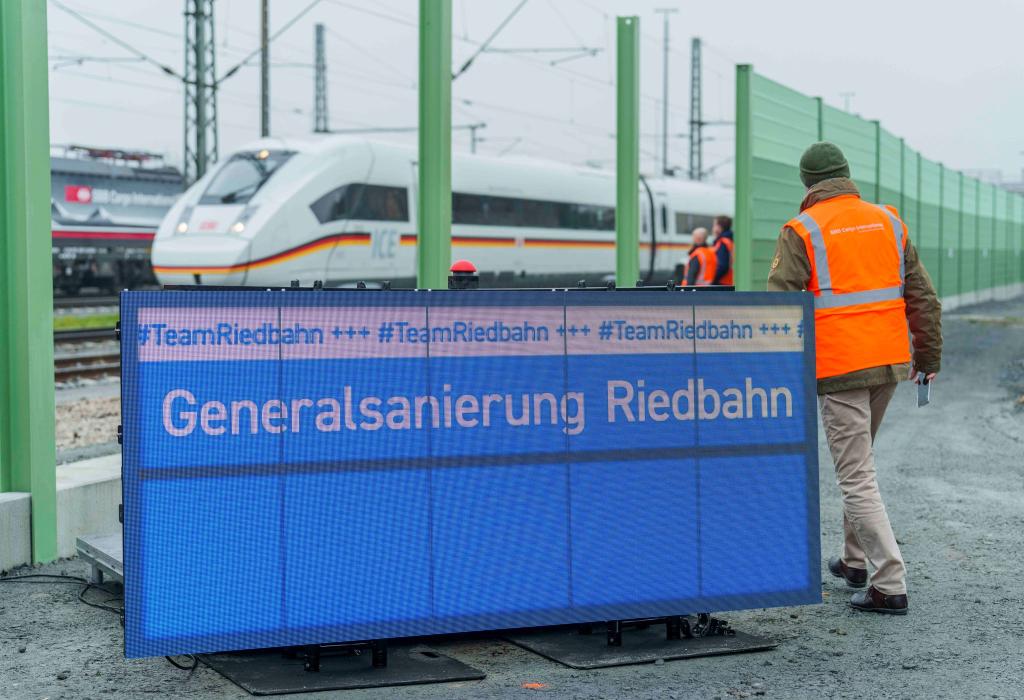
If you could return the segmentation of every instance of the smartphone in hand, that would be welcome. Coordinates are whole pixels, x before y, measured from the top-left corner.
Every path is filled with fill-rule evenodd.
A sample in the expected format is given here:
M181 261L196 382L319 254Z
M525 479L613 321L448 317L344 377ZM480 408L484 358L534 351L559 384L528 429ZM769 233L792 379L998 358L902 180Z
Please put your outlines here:
M927 381L927 375L923 372L918 372L916 379L918 391L917 402L917 407L922 407L928 405L930 402L931 384Z

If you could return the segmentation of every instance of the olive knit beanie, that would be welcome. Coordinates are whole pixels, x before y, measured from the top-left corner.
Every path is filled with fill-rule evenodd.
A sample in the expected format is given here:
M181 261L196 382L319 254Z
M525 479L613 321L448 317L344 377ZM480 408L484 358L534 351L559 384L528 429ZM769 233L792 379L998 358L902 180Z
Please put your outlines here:
M801 157L799 165L800 171L800 177L804 185L809 188L820 181L837 177L850 177L849 165L841 150L835 144L828 142L817 142L808 147Z

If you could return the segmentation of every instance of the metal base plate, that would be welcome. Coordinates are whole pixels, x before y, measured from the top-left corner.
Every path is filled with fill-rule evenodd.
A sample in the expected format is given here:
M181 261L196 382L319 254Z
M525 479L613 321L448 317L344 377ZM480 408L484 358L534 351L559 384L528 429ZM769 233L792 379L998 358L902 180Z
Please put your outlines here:
M372 668L369 654L341 656L322 655L319 672L306 672L302 657L290 658L278 650L223 654L199 655L202 662L253 695L271 695L332 690L346 690L433 683L440 683L484 679L484 673L461 662L422 646L414 647L388 646L388 666L384 668Z
M123 583L123 536L121 532L108 535L93 535L78 537L76 541L76 549L79 555L92 566L92 582L101 583L105 578Z
M693 639L667 640L664 625L653 625L644 629L625 629L622 633L622 646L608 646L603 630L596 630L592 635L579 634L576 628L539 631L507 637L510 642L573 669L592 669L617 666L650 663L660 660L676 660L775 649L779 643L771 639L738 632L728 636L711 636Z

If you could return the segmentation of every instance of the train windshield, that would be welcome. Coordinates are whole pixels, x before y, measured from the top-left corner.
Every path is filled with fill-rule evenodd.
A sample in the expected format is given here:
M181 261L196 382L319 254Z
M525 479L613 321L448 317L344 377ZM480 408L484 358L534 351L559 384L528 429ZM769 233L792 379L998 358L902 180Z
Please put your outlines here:
M274 173L283 164L295 153L291 151L273 151L265 149L255 152L239 153L232 156L213 178L200 200L199 204L237 204L246 203Z

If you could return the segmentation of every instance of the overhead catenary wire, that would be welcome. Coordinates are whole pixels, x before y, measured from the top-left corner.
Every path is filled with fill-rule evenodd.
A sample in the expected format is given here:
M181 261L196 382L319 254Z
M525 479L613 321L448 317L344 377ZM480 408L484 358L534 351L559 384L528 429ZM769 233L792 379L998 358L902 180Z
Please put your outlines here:
M531 50L532 55L517 52L506 54L515 60L523 61L527 64L550 71L551 79L561 78L569 81L573 88L572 103L569 114L562 116L550 115L524 110L516 110L518 116L562 126L568 134L570 129L574 140L589 143L589 147L580 148L582 152L590 151L596 154L602 154L605 146L603 135L608 130L607 126L601 127L591 124L581 123L574 117L585 105L603 103L607 96L607 88L614 84L612 79L604 79L602 70L595 72L593 63L589 61L573 70L559 65L550 66L550 57ZM332 93L336 95L352 94L354 88L361 94L379 96L403 105L408 105L417 88L415 79L394 62L390 62L368 50L357 40L361 37L356 35L355 40L342 36L351 32L340 32L328 29L332 35L349 45L355 47L359 53L360 61L371 61L380 66L380 70L374 71L370 65L366 76L372 76L375 86L367 85L367 80L354 79L348 82L346 89ZM319 3L342 7L389 22L412 28L419 27L415 17L411 19L400 12L381 5L356 3L350 0L318 0L301 5L302 10L288 22L298 22L298 14L307 14ZM485 104L476 102L476 111L485 113L484 119L494 120L500 117L496 112L514 114L506 106L490 102ZM457 41L473 46L473 53L479 55L481 49L497 49L491 44L486 43L493 40L490 36L484 41L473 40L463 31L453 38ZM122 70L142 73L150 69L150 64L144 67L135 65L138 61L109 62L110 74L115 75ZM599 22L591 22L577 26L582 27L578 32L575 28L566 32L566 37L571 36L577 40L596 32ZM227 47L233 58L241 62L252 61L258 50L244 52L236 47ZM300 60L293 60L283 52L276 52L281 64L274 67L284 68L290 65L298 66ZM274 45L288 47L287 37L281 37L282 32L290 27L284 26L273 34ZM558 6L551 9L557 15L551 19L566 25L565 16L567 10L559 11ZM240 105L249 104L246 95L239 93L237 97L230 100ZM161 55L158 49L162 47L163 40L152 47L142 43L143 48ZM660 98L644 93L643 100L658 103ZM105 78L94 76L90 80L117 82L117 78ZM112 22L117 18L92 13L99 19ZM275 113L294 114L292 110L274 108ZM155 29L135 21L143 31ZM71 4L71 0L52 0L66 6ZM672 114L682 116L684 112L672 108ZM465 94L459 89L455 96L456 101ZM164 33L171 39L171 33L156 30L156 34ZM503 21L507 28L509 16L505 15ZM242 29L233 26L233 30L248 34ZM101 108L96 102L85 106ZM489 150L498 150L498 144L493 144ZM527 141L534 141L533 134L529 134ZM610 40L604 26L606 43ZM406 91L405 97L396 93L400 91ZM127 20L118 23L129 27ZM601 45L599 37L593 46ZM606 50L610 61L613 53ZM524 3L518 2L516 8L522 7ZM583 91L587 87L600 89ZM579 158L582 154L576 153L573 158ZM346 124L360 124L350 120ZM375 73L380 74L386 71L386 75L372 75ZM336 80L329 80L329 84L334 84ZM563 129L557 129L554 133L560 133ZM498 23L496 29L500 28L502 23ZM388 81L386 76L394 76ZM77 68L73 73L80 74ZM231 108L238 111L239 106ZM166 119L168 115L159 115ZM573 28L570 23L566 28ZM239 43L236 38L232 43ZM584 30L588 25L592 28ZM549 5L555 4L548 0ZM220 18L219 25L224 20ZM161 36L154 36L155 40ZM558 136L555 141L562 137Z
M107 22L133 28L174 39L176 42L180 42L182 38L180 34L139 22L128 20L118 17L97 12L93 10L83 10L79 8L74 8L78 13L85 16L103 20Z
M614 86L614 81L611 77L603 79L559 65L551 65L549 61L532 57L527 54L510 53L505 55L512 59L530 63L540 67L572 76L592 87L604 89ZM417 28L418 25L415 20L363 6L346 0L324 0L331 4L406 26ZM452 35L454 39L479 47L483 42L465 37ZM641 99L660 104L660 99L647 93L641 92ZM604 51L610 61L614 61L613 51ZM672 111L684 117L688 116L684 113L673 109Z
M453 81L459 77L467 71L477 57L486 50L494 40L519 12L526 4L529 0L521 0L513 9L498 25L492 32L479 46L476 51L469 56L458 70L452 76Z
M49 0L52 4L77 20L142 60L156 67L166 74L184 81L183 76L172 68L126 42L89 19L79 12L68 7L59 0Z
M323 1L321 0L312 0L312 2L301 10L276 31L268 37L268 44L272 42L296 23L318 5ZM250 60L261 52L262 47L258 47L250 52L245 58L230 69L217 80L218 84L232 76Z

